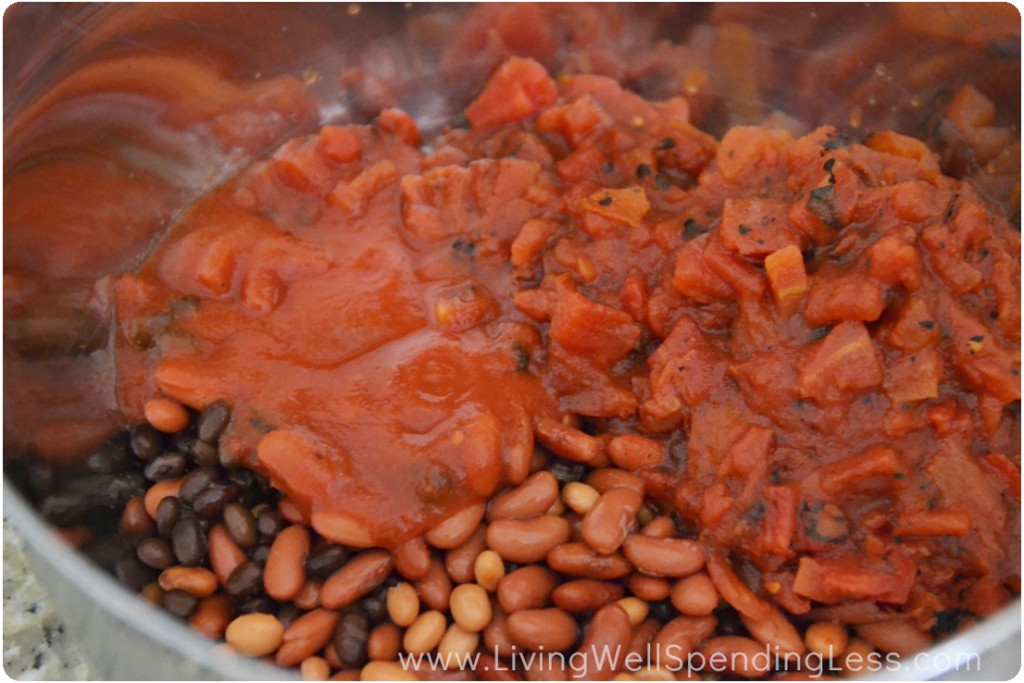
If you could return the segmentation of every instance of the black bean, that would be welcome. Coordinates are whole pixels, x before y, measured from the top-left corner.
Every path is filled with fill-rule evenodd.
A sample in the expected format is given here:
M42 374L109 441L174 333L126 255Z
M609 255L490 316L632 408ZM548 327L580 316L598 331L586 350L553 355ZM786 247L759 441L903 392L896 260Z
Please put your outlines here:
M83 546L82 552L94 562L108 571L113 572L117 563L122 560L133 555L134 550L128 540L123 537L115 535L98 537Z
M247 598L238 603L237 614L260 613L264 613L268 614L273 613L275 605L271 599L262 595L258 595Z
M26 476L27 480L27 484L31 492L38 496L42 496L52 491L55 483L55 469L52 464L39 458L33 457L27 468Z
M232 471L246 472L251 474L251 482L248 487L243 486L239 498L242 503L251 508L258 504L263 503L274 505L279 499L280 495L269 483L265 478L248 470L241 470L237 469Z
M157 506L156 521L158 533L161 537L166 538L170 537L175 526L180 519L182 508L182 504L179 498L175 496L165 496Z
M586 473L586 466L581 463L574 462L559 458L553 458L547 468L556 478L563 485L568 483L581 481Z
M205 466L194 470L186 476L179 491L179 497L185 502L191 504L199 494L211 484L219 479L220 474L216 468Z
M209 443L215 442L227 426L230 420L231 414L228 404L223 401L216 401L208 406L200 415L196 422L196 430L198 438L202 441Z
M211 520L219 517L232 496L232 487L213 482L197 494L191 502L196 513L205 518Z
M224 526L234 542L243 549L248 549L255 545L258 539L255 520L247 507L236 501L226 506L223 513Z
M316 580L323 580L343 566L347 560L347 553L343 547L337 544L326 542L313 549L306 561L306 572L309 577Z
M135 454L140 460L147 461L159 455L163 451L161 437L153 427L147 424L143 424L132 428L130 440L130 447Z
M104 474L75 474L65 479L62 485L66 493L77 494L89 499L93 508L105 507L113 510L123 508L130 498L143 494L147 488L149 484L139 472L127 471L115 477Z
M720 635L734 636L732 635L744 636L748 633L746 628L736 610L730 607L723 607L715 610L714 614L718 623L716 630Z
M183 453L187 453L192 451L193 445L196 440L193 435L186 431L182 431L174 434L172 440L173 449Z
M207 542L198 522L193 516L181 518L174 526L171 537L174 553L180 563L185 566L194 566L199 564L205 556L207 551Z
M379 587L369 595L364 598L358 603L361 610L373 624L380 623L385 617L387 613L386 600L387 590L394 585L386 583Z
M366 662L369 621L366 615L356 608L341 615L335 630L333 641L337 655L346 668L356 668L361 666Z
M166 452L156 457L149 462L144 469L145 476L152 481L161 481L165 480L176 479L182 475L185 470L187 463L185 456L177 452Z
M261 566L265 564L269 554L271 545L267 543L255 546L250 553L250 557L254 563L255 562Z
M262 569L254 561L246 561L237 567L230 575L225 585L226 592L233 598L246 598L255 594L262 588Z
M230 482L236 485L243 490L256 486L256 475L250 470L236 467L229 470L226 474L225 479Z
M210 466L219 465L220 461L219 454L216 446L197 439L191 445L190 451L196 463L200 465Z
M136 552L137 557L146 565L155 569L161 570L171 566L175 562L174 553L170 545L163 539L156 537L151 537L143 540L139 545Z
M110 441L101 446L96 452L89 457L86 463L86 467L93 472L104 474L110 474L121 471L130 465L130 457L124 443L120 441Z
M156 579L156 573L137 559L132 557L127 557L120 560L115 564L114 569L115 576L124 584L134 591L141 590L142 587Z
M187 618L193 613L197 606L198 600L183 590L179 589L173 589L164 594L163 600L163 606L171 613L182 618Z
M286 524L277 509L273 507L267 507L260 511L257 518L257 528L261 537L267 540L272 539L285 528Z
M666 600L650 603L649 615L653 618L663 623L670 621L678 616L678 613L670 602Z
M302 610L292 604L286 604L277 611L277 617L284 627L288 628L298 617L302 615Z
M97 501L90 496L68 491L56 491L46 496L40 503L40 511L46 520L57 526L69 526L75 523L88 512L97 508Z

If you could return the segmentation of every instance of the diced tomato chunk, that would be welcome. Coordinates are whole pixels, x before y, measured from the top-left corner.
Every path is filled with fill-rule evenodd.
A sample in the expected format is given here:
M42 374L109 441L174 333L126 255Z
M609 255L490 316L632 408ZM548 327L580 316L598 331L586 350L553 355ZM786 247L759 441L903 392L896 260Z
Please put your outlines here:
M795 246L799 248L801 233L788 224L788 203L776 200L764 199L726 199L724 206L719 232L723 246L744 256L760 257L790 246Z
M581 207L587 211L634 228L642 227L644 217L650 209L650 203L643 188L638 185L626 188L618 189L601 189L582 200Z
M801 557L792 588L797 594L820 602L829 603L866 599L899 604L907 603L915 580L916 568L913 562L894 554L890 559L870 558L859 556L845 556L834 558L821 558Z
M568 350L593 357L598 363L608 363L619 359L635 346L640 339L641 331L629 314L592 301L577 292L564 289L555 301L550 330L551 339Z
M835 327L825 339L812 346L799 372L798 389L803 397L828 400L836 397L837 392L870 388L880 385L884 377L879 355L864 325L859 322L842 322Z
M887 396L895 403L921 401L939 396L939 384L942 380L943 366L942 358L936 350L928 348L901 358L886 369L886 375L883 387Z
M359 159L361 154L361 145L358 135L349 127L326 125L320 129L318 142L321 152L330 159L338 163L348 163Z
M802 254L798 246L790 245L769 254L765 260L765 268L780 315L789 316L796 310L808 289L808 282Z
M815 278L811 284L804 315L808 323L817 326L836 321L874 321L880 317L885 307L884 289L878 281L861 275L853 274L833 277L823 276Z
M466 117L474 128L482 128L514 122L554 103L557 97L557 90L554 82L542 65L531 59L512 57L505 61L491 77L482 93L465 110Z

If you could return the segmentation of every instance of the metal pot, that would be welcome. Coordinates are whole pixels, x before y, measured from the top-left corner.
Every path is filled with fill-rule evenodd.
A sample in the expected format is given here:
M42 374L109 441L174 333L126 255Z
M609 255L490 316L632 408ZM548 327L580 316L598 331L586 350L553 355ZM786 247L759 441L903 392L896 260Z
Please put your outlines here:
M301 74L317 104L320 120L360 116L359 103L346 98L336 76L348 67L379 66L393 54L414 55L418 68L406 77L401 105L411 110L426 128L441 123L458 110L458 84L445 83L436 68L440 48L463 7L379 5L247 5L223 4L149 5L14 5L5 16L5 185L12 170L72 149L114 151L124 170L149 173L164 204L159 212L147 217L150 240L180 209L250 159L297 131L294 126L282 125L269 137L242 149L220 146L203 120L166 131L155 123L166 110L138 98L97 99L84 108L67 106L77 95L54 86L103 57L181 53L199 55L232 80L250 84L284 74ZM294 673L234 655L202 638L174 618L140 600L64 543L5 477L3 509L25 540L33 565L73 635L79 639L98 677L113 679L281 679ZM1020 671L1021 603L1017 601L973 628L934 647L917 661L909 657L900 669L880 672L878 678L1002 679ZM707 13L707 7L647 7L679 25ZM838 101L817 103L817 115L838 111ZM751 107L734 106L729 114L734 119ZM798 45L778 45L778 49L798 53ZM1010 103L1019 108L1019 88ZM920 112L920 124L935 112ZM749 11L772 14L762 6ZM1016 63L1019 73L1019 29Z

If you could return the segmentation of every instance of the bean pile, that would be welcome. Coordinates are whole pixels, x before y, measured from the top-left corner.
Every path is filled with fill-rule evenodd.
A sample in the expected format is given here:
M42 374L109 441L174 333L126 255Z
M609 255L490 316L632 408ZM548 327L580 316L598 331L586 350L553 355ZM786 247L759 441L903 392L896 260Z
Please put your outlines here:
M623 680L700 679L702 672L669 666L688 654L747 653L746 663L768 643L789 652L819 654L827 673L840 674L878 654L865 638L849 637L846 627L825 621L813 623L792 643L793 625L752 618L733 607L744 603L731 570L713 562L673 516L662 515L644 496L644 483L627 469L648 464L655 449L640 436L614 437L591 468L539 449L528 480L493 497L487 507L470 508L418 538L391 549L353 550L318 537L260 474L220 463L216 441L231 418L227 404L218 401L194 418L173 400L155 399L146 407L149 422L108 441L80 469L60 471L35 458L15 461L8 469L68 540L144 598L186 621L197 631L251 657L271 657L281 667L297 667L307 680L414 680L418 677L492 680L596 678ZM481 656L474 670L399 664L399 655L435 653L453 662L477 652ZM578 672L558 658L514 665L525 652L583 652ZM736 666L728 673L753 679L771 673L769 666ZM572 438L559 443L585 444L593 438L564 425L546 425ZM614 663L600 660L603 647L622 652ZM860 634L887 644L899 634ZM645 665L625 668L629 652Z

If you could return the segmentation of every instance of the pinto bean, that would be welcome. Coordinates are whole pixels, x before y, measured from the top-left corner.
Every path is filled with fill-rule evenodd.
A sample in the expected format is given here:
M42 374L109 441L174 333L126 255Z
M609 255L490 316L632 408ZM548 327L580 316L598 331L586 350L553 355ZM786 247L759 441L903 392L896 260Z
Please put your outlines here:
M491 621L492 613L490 598L486 590L477 584L467 583L455 587L450 596L449 605L451 614L455 622L463 629L468 632L479 632Z
M488 591L492 592L496 591L501 581L506 575L505 565L503 560L500 555L492 550L484 550L478 554L475 561L473 570L476 581Z
M673 586L670 598L673 606L682 614L692 616L703 616L710 615L719 604L719 596L714 584L705 572L700 572L681 579Z
M631 488L612 488L604 493L584 516L581 531L584 541L598 552L606 555L615 552L624 542L635 519L637 513L643 502L642 495Z
M480 632L468 631L456 624L452 624L448 628L437 647L438 654L445 665L456 671L461 662L467 662L476 650L480 640Z
M419 679L415 672L405 668L400 663L393 661L371 661L362 667L358 680L367 681L418 681Z
M486 539L488 547L508 561L520 563L533 563L543 560L552 549L568 541L570 536L570 525L564 518L546 514L524 520L500 520L493 523L487 528Z
M283 639L284 628L279 620L272 615L260 613L242 614L229 623L225 631L225 640L237 651L243 654L254 657L261 657L272 653L280 647Z
M545 513L559 497L559 488L557 479L548 471L539 471L530 476L520 485L498 496L491 502L487 512L487 519L491 521L503 519L515 519L530 518Z
M544 606L559 583L558 576L548 568L540 565L529 565L509 573L498 583L497 592L497 598L503 609L509 614L525 609L534 609Z
M577 625L571 615L557 608L527 609L509 615L507 620L508 630L512 640L518 647L529 650L560 651L568 649L575 643L577 635Z
M617 600L616 603L626 611L632 624L636 626L643 622L647 618L649 611L649 607L648 603L634 596L629 596Z
M585 479L586 483L600 493L604 493L614 488L630 488L643 495L645 490L644 482L638 477L619 468L603 468L592 470Z
M642 660L646 660L649 646L652 641L662 626L661 622L653 618L648 618L633 628L633 633L628 650L629 653L635 653L634 660L638 655Z
M326 681L330 675L330 667L328 663L324 658L317 656L311 656L303 660L300 665L300 675L303 680L318 681Z
M161 588L166 591L177 589L181 590L195 598L202 598L212 595L217 589L217 579L213 571L200 567L190 567L176 566L165 569L160 575L158 580Z
M751 679L763 677L770 669L771 657L761 644L749 638L737 636L720 636L707 640L700 648L700 653L709 661L720 661L725 669L744 678Z
M420 615L407 630L404 636L403 643L404 649L411 654L417 654L429 652L439 644L446 630L446 620L444 614L439 611L431 610Z
M369 548L374 546L374 541L368 527L361 521L340 512L320 511L313 513L310 520L306 521L302 519L302 514L297 506L285 497L278 503L278 508L283 518L295 524L301 523L310 525L323 537L340 544L355 548Z
M570 482L562 489L562 500L565 505L580 515L585 515L597 501L601 494L590 485L580 482Z
M452 589L452 583L441 562L436 558L432 558L430 571L424 578L414 584L422 602L430 609L444 611L448 610L450 596Z
M671 518L664 516L659 516L652 519L646 524L642 528L640 532L642 535L659 538L666 538L673 537L676 533L675 525Z
M817 654L827 660L838 659L843 655L849 641L846 628L840 624L822 621L811 624L804 633L804 639L808 650Z
M669 597L673 586L665 579L649 576L635 572L629 576L627 583L630 592L637 597L649 602L657 602Z
M335 572L324 582L320 595L320 601L323 606L332 609L339 609L366 595L386 579L392 568L392 562L389 554L382 550L368 550L355 557L339 570Z
M674 657L685 657L693 650L696 645L712 634L717 624L717 620L714 616L704 617L688 617L684 616L673 619L664 625L652 641L651 651L653 657L661 657L662 661L670 661Z
M623 588L617 583L587 579L581 579L564 583L556 587L551 596L552 602L559 608L571 613L592 612L623 597Z
M575 542L562 544L551 550L547 557L547 563L551 568L560 573L575 577L603 580L619 579L629 574L632 570L632 566L621 554L601 555L584 543Z
M369 659L377 661L392 661L396 659L401 645L401 632L395 624L388 622L383 622L372 629L368 637L367 646L367 655Z
M665 453L662 444L652 439L637 435L616 435L611 438L606 447L606 451L610 459L616 466L626 470L635 470L661 466L665 459Z
M467 583L474 580L475 565L479 555L486 550L486 526L480 526L466 542L455 548L448 550L445 555L445 568L449 576L454 583Z
M335 611L323 608L319 608L303 615L291 623L285 631L282 638L283 642L275 657L276 663L281 666L294 666L306 658L322 650L331 640L340 615Z
M637 569L649 575L663 577L679 577L691 575L705 565L705 555L700 543L686 539L670 538L658 538L635 534L627 538L623 546L623 553Z
M478 528L486 510L486 504L482 502L468 506L457 512L428 531L425 535L425 541L435 548L446 550L458 547L467 541Z
M144 406L144 412L147 422L160 431L167 433L175 433L186 429L191 421L187 411L180 403L172 399L164 397L158 397L148 400Z
M576 680L598 680L607 679L625 664L624 656L615 657L616 652L624 654L630 643L634 631L628 615L618 604L610 604L599 609L591 620L584 638L577 651L583 654L583 664L574 672Z
M189 621L190 626L198 632L211 639L218 639L222 638L230 621L233 607L231 599L224 595L212 595L201 600Z
M502 657L511 657L515 651L515 646L508 631L507 622L507 613L497 604L492 604L492 619L483 631L484 644L488 652L496 653Z
M403 627L410 626L418 616L420 611L420 599L413 585L402 582L387 590L386 603L388 614L392 622L398 626Z
M882 652L893 653L905 656L927 649L933 643L930 634L918 628L913 622L902 619L891 619L874 623L857 625L855 629L858 636L869 643Z
M133 497L127 503L119 521L119 532L126 536L149 536L156 532L156 525L147 513L142 497Z
M284 602L293 600L301 590L306 579L305 570L305 563L309 553L311 544L310 534L304 526L294 525L288 527L279 533L272 543L264 570L263 581L266 592L273 599Z
M601 451L601 443L594 437L551 418L535 416L533 420L534 432L538 441L554 454L571 461L583 463L588 463L596 459Z
M233 540L223 525L219 524L212 526L208 535L208 556L211 566L221 585L226 585L229 578L236 568L248 559L245 553Z
M491 652L485 652L480 657L477 669L474 673L483 681L503 682L508 681L519 681L523 680L521 676L509 666L508 662L503 662Z
M423 537L418 537L405 542L394 548L391 552L392 559L397 572L410 581L416 581L426 576L430 569L431 553Z

